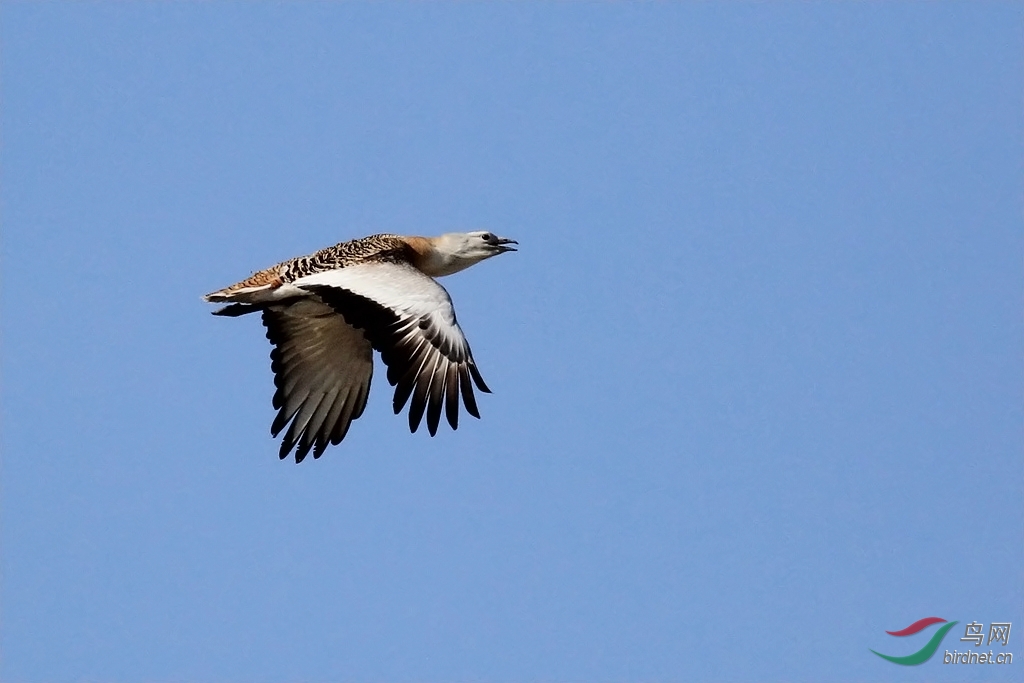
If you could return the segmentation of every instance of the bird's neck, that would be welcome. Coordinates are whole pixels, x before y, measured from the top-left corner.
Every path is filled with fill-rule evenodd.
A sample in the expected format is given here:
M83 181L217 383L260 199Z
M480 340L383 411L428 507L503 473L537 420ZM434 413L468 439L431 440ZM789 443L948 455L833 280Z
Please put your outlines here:
M440 238L412 237L407 237L403 238L410 249L412 265L425 274L431 277L441 277L461 271L475 264L479 259L466 258L453 249Z

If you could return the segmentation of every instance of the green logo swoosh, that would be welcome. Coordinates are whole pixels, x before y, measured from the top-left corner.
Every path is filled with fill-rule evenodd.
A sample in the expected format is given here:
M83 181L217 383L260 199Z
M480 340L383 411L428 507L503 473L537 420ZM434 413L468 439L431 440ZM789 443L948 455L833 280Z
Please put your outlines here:
M902 657L888 656L872 650L870 651L882 658L894 663L907 666L919 665L931 658L939 646L944 637L952 627L959 622L955 621L945 625L937 631L925 646L915 653Z

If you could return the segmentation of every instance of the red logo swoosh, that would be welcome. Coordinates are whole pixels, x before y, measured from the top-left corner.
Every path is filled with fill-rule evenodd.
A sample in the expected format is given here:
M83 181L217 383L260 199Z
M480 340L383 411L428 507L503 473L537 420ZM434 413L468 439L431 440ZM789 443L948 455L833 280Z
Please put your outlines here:
M887 634L894 636L906 636L915 634L933 624L946 622L946 620L938 617L928 617L919 620L899 631L886 631Z

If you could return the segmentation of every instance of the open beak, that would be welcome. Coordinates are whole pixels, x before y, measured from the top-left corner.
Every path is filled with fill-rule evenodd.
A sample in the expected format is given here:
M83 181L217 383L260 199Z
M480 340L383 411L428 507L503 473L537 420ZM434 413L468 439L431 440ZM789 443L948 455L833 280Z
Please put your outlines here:
M497 238L493 244L499 249L498 253L502 253L510 251L518 251L513 247L507 245L518 244L518 242L514 240L505 238Z

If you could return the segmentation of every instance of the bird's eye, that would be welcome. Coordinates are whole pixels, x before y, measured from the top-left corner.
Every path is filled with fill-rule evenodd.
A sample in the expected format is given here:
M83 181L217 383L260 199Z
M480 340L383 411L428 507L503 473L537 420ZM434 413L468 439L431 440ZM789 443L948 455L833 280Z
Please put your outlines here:
M482 239L485 241L489 242L493 240L494 239L494 235L490 233L486 233L482 235Z

